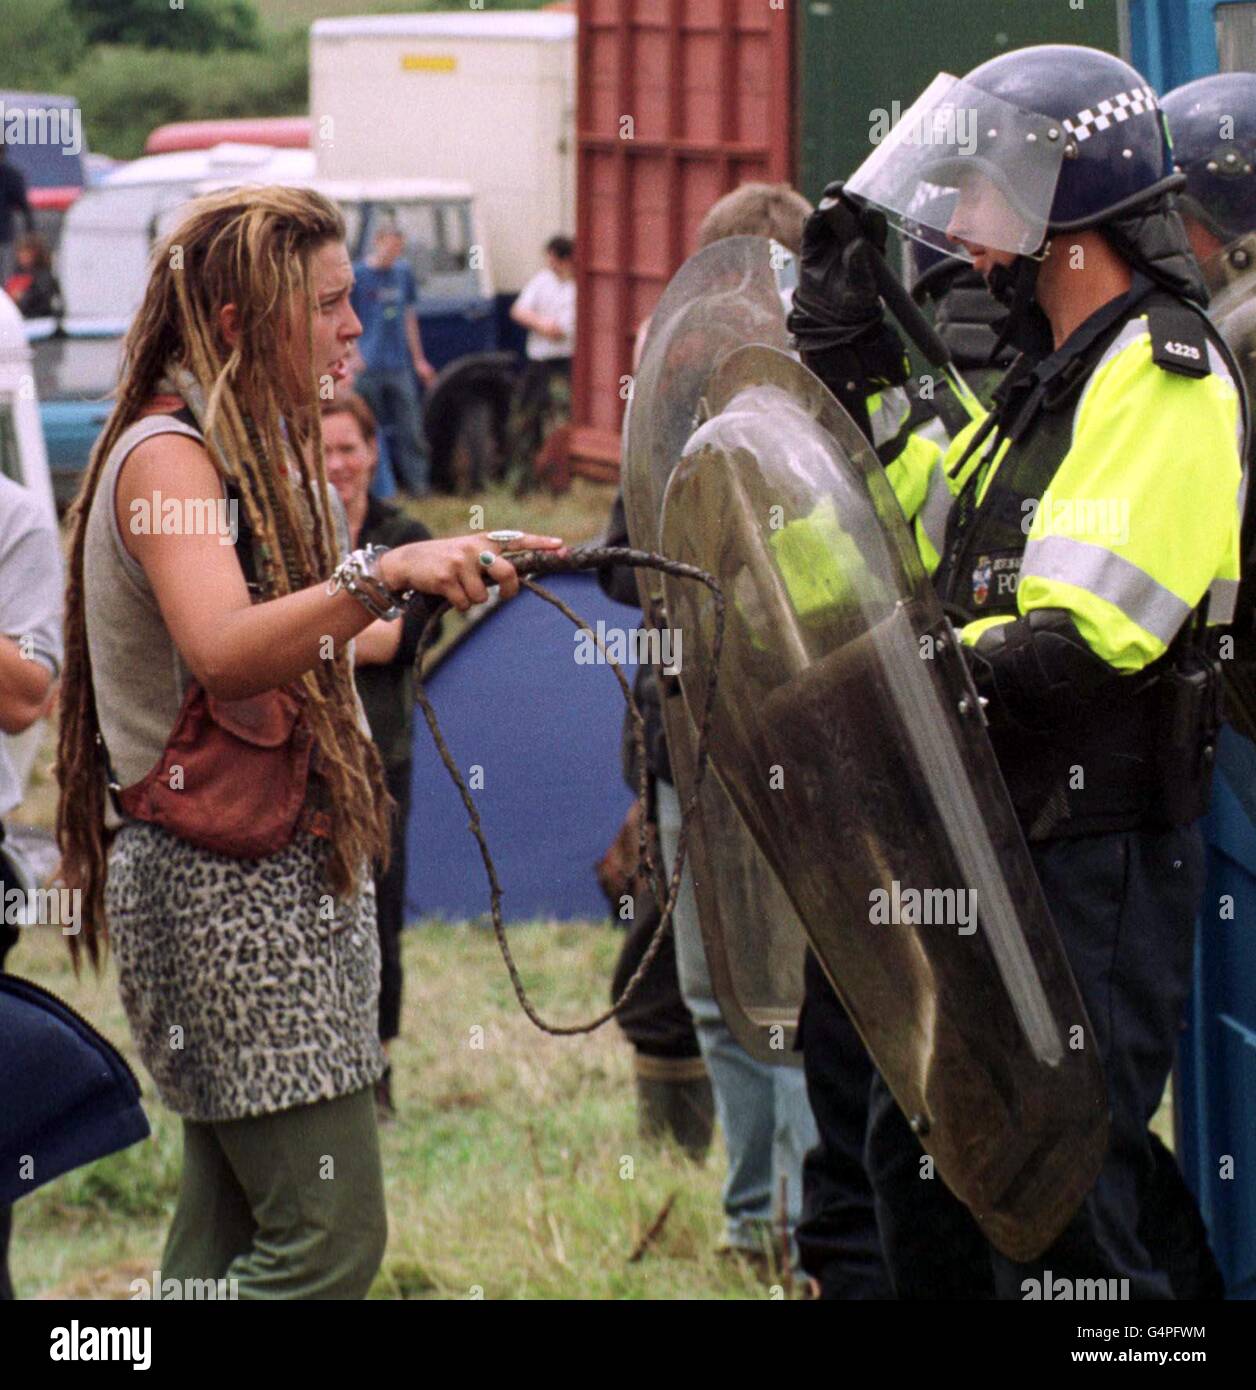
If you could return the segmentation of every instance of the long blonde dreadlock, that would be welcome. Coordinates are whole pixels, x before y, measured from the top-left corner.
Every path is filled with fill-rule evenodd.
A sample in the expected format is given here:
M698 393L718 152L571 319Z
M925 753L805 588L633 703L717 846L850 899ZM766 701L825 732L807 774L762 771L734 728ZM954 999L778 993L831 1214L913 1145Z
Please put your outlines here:
M104 826L105 772L87 642L83 576L87 517L108 456L123 431L138 418L172 365L189 370L206 396L205 443L216 469L237 488L261 558L258 577L267 600L299 590L330 576L336 550L321 443L313 346L312 256L324 243L345 239L344 221L333 204L313 191L276 186L229 190L199 199L154 253L144 300L126 339L116 404L92 453L83 486L72 510L66 605L66 643L57 767L60 790L56 827L65 884L82 890L82 931L69 942L77 969L80 946L99 970L107 934L103 909L108 839ZM367 861L387 857L389 801L377 749L357 726L352 669L343 649L301 677L317 752L316 767L328 790L331 836L326 865L329 886L339 895L353 890ZM295 394L279 375L302 328L306 344L307 379ZM228 303L237 306L240 328L235 347L227 347L218 328L217 311ZM298 466L304 507L280 470L286 455Z

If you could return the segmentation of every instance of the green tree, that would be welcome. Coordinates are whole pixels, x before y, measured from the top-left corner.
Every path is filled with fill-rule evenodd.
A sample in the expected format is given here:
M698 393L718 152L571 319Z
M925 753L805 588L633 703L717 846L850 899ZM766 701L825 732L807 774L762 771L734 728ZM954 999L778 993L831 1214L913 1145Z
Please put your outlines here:
M270 36L261 51L205 54L172 51L155 64L152 52L132 45L98 46L61 87L79 98L90 148L127 160L141 155L146 137L158 124L176 120L300 114L308 110L308 38L304 32Z
M0 46L0 88L26 91L57 90L63 75L80 61L86 50L86 41L82 30L72 14L66 0L3 0L3 42Z
M262 34L259 18L251 0L68 0L69 6L91 42L202 52L218 49L255 49L261 44Z

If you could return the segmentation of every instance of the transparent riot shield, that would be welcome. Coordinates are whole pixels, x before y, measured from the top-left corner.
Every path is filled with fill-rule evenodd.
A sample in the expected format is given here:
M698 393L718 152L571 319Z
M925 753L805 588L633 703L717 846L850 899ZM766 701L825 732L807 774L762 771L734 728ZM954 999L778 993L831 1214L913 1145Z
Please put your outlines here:
M622 483L630 540L639 548L658 551L661 505L667 482L699 415L701 393L715 364L729 352L750 342L785 348L787 336L770 241L739 236L722 240L698 252L675 274L655 310L635 380L625 437ZM747 1051L765 1062L798 1064L792 1045L802 997L805 935L790 902L717 778L705 776L697 814L689 819L689 862L712 987L727 1025ZM662 707L673 777L682 807L688 807L693 791L696 733L674 678L662 681ZM661 629L669 623L658 572L636 570L646 621Z
M1234 356L1242 374L1247 394L1249 413L1256 405L1256 234L1248 234L1211 258L1204 268L1212 297L1208 312ZM1249 626L1252 615L1246 602L1238 614L1240 622L1234 633L1236 649L1221 665L1225 683L1227 715L1236 728L1251 740L1256 741L1256 636ZM1254 582L1251 570L1256 558L1256 500L1251 495L1252 481L1249 475L1241 507L1244 511L1242 574L1245 588Z
M751 346L723 359L705 393L711 417L692 436L667 488L661 533L665 552L714 573L726 598L726 628L712 736L712 765L804 922L807 935L887 1082L948 1186L969 1206L996 1247L1017 1259L1033 1259L1059 1234L1096 1178L1106 1146L1108 1106L1095 1041L995 760L976 693L884 474L861 434L820 382L788 354ZM701 709L710 672L712 605L697 590L665 579L668 611L683 633L685 660L680 679L690 709Z

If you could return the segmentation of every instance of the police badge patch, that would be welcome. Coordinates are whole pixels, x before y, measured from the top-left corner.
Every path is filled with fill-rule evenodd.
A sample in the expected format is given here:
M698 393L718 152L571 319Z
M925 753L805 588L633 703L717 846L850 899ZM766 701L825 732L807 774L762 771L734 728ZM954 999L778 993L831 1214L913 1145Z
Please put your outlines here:
M992 572L992 563L989 555L983 555L978 558L972 577L972 590L974 606L983 607L989 597Z

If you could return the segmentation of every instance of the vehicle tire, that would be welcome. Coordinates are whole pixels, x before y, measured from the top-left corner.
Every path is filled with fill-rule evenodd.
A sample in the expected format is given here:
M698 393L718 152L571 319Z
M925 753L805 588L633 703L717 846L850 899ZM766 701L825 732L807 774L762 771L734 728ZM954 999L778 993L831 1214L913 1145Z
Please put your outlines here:
M452 489L456 495L465 495L483 488L487 480L498 476L500 468L492 402L481 396L467 399L460 414L451 451L449 470Z

